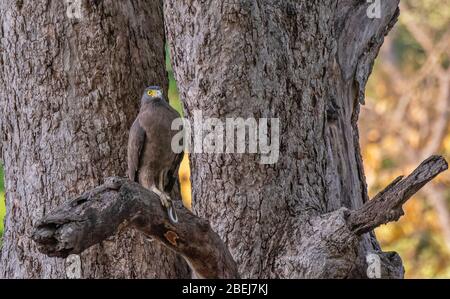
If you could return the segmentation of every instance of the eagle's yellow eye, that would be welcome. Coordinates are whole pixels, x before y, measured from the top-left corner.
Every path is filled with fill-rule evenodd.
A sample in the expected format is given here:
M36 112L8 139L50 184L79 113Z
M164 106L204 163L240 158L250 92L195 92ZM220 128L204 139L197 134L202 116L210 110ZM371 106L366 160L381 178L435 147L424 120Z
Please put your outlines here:
M151 97L155 97L157 95L157 91L155 90L150 90L146 93Z

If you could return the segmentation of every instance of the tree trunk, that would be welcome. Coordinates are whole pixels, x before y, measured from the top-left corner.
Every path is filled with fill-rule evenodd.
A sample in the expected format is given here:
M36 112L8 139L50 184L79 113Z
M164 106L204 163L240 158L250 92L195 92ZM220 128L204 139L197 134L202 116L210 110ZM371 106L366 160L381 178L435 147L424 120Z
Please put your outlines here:
M102 182L105 177L113 175L125 175L128 130L137 113L141 92L149 84L162 85L167 91L167 82L164 59L164 42L162 2L139 0L115 1L111 0L95 1L82 0L81 19L69 18L65 1L25 1L5 0L0 3L1 32L0 91L0 147L5 168L6 198L7 215L0 264L0 277L41 278L66 278L66 267L72 268L77 266L39 253L29 237L32 226L52 209L58 205L65 196L77 194ZM116 237L112 237L81 254L81 277L168 277L189 277L190 273L185 262L157 242L151 242L136 231L122 231Z
M214 1L165 1L166 33L170 40L174 69L188 119L192 121L196 110L201 110L204 117L227 118L278 118L280 122L280 154L277 163L263 164L257 154L191 154L195 217L187 211L180 211L180 223L170 223L154 194L127 180L114 178L78 197L73 196L100 184L106 176L124 174L127 131L136 113L139 93L149 82L167 86L163 65L164 43L161 1L84 1L82 20L68 20L60 3L40 4L9 0L0 5L2 58L1 63L2 151L6 168L7 212L5 239L2 251L0 277L65 277L65 265L72 271L75 265L44 257L36 249L49 255L63 257L82 252L81 277L188 277L190 273L185 262L160 246L164 245L181 254L199 277L351 278L367 276L377 263L376 277L397 278L403 276L403 268L398 254L381 252L372 230L381 224L396 220L401 216L403 203L429 181L449 166L442 157L431 156L406 178L399 177L369 203L359 147L357 121L367 79L384 37L398 17L398 1L368 3L359 0L283 1L268 0ZM155 239L151 242L134 232L123 232L130 225ZM379 18L369 19L367 10L379 4ZM60 205L61 198L76 197L71 201Z
M364 103L364 89L374 61L384 37L396 21L398 14L398 1L380 1L380 18L369 18L367 12L370 4L360 0L280 1L271 0L215 1L184 1L166 0L165 5L166 33L170 44L174 71L187 118L192 121L194 110L202 110L203 117L226 118L280 118L280 157L276 164L260 165L258 155L202 154L191 153L193 207L196 214L210 220L213 228L228 245L243 277L251 278L340 277L366 277L366 258L369 253L375 253L380 257L383 277L403 277L403 269L398 254L382 253L373 233L353 237L343 225L346 221L346 209L358 209L368 198L359 143L357 123L360 103Z

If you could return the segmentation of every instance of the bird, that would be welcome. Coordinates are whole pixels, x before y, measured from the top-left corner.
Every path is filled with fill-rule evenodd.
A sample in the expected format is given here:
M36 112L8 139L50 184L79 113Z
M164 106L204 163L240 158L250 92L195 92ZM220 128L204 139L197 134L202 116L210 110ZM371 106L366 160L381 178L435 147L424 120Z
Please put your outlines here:
M130 180L138 183L145 188L155 193L159 196L162 205L167 211L169 219L172 223L177 223L178 219L177 214L170 195L169 195L177 179L178 170L184 153L174 153L171 146L172 139L178 132L171 129L172 122L180 116L177 111L169 105L164 96L162 88L158 86L150 86L145 89L141 99L140 109L138 114L130 129L127 149L128 171L128 176Z

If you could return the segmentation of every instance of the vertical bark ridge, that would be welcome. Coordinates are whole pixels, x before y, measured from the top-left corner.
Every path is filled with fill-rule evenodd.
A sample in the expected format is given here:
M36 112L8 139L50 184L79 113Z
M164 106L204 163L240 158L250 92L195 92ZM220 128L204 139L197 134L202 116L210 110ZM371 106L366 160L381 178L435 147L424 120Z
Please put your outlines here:
M277 276L274 262L284 258L278 254L292 235L294 225L300 218L325 212L325 168L326 150L324 146L325 102L328 87L322 83L330 57L336 46L332 36L333 23L332 0L319 3L308 1L243 1L202 3L197 1L187 4L167 0L165 4L166 31L172 48L173 65L187 117L192 119L194 110L202 110L204 117L234 118L241 117L245 118L278 117L281 125L280 158L276 165L260 165L258 155L201 155L191 154L193 189L193 205L195 212L211 221L213 227L228 244L242 274L247 277L268 277ZM182 26L175 21L182 17L185 21ZM276 267L284 267L282 261Z
M223 3L194 1L184 4L171 0L165 2L166 33L170 44L174 70L187 117L192 120L194 110L202 110L204 116L224 119L228 117L279 117L281 126L280 160L275 165L259 165L257 155L235 155L191 154L194 210L197 214L210 220L213 227L228 244L243 276L248 277L321 277L320 264L315 270L305 257L320 260L319 255L314 256L304 244L316 244L324 254L328 243L313 239L317 228L308 224L309 220L343 208L354 209L359 207L368 199L359 144L357 122L359 103L363 102L365 85L378 50L395 17L398 1L382 2L382 18L370 20L366 13L369 3L354 0L338 1L228 1ZM361 240L350 236L348 229L346 234L354 245L333 253L349 256L336 273L340 277L351 277L352 267L364 270L364 258L367 250L380 249L375 239L366 234ZM337 223L343 222L330 216L325 220ZM315 220L316 225L322 225L322 220Z
M0 3L1 32L0 97L1 139L5 168L7 213L1 258L0 277L43 278L60 278L66 276L64 261L46 257L38 253L29 236L30 228L60 202L64 195L74 195L98 184L107 176L125 175L128 130L137 112L142 89L150 84L157 84L168 88L164 60L164 41L162 1L82 1L82 19L68 19L65 1L21 1L5 0ZM167 249L151 243L137 232L121 232L117 237L113 237L82 254L82 277L185 277L189 275L186 264Z

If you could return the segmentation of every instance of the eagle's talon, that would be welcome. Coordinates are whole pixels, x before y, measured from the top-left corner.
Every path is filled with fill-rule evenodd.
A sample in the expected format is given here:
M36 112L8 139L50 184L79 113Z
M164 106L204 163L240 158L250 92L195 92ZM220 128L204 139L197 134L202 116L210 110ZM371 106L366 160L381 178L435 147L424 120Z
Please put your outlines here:
M178 219L177 214L174 207L172 206L170 206L167 210L169 218L170 221L175 224L178 223Z
M145 89L141 99L141 105L139 113L130 130L127 156L128 160L128 176L130 180L138 182L145 188L153 192L159 197L163 208L167 211L170 222L174 223L178 223L178 218L169 195L177 179L178 169L184 155L183 153L176 153L172 151L171 146L172 140L177 133L171 127L173 121L179 118L179 114L168 103L167 99L164 97L162 88L158 86L150 86ZM164 155L160 156L156 154L166 151Z
M160 200L163 207L167 209L171 206L170 202L171 200L169 196L163 193L161 193L160 196Z

